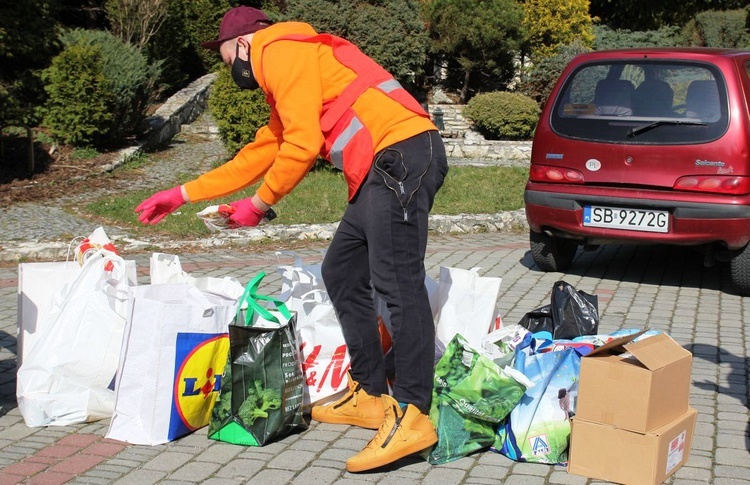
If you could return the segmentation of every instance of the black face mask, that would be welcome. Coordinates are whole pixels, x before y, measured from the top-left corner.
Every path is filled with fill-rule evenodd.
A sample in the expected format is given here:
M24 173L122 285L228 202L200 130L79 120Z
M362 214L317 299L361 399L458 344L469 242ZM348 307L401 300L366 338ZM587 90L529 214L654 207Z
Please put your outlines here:
M237 42L236 49L236 57L232 64L231 69L232 78L239 88L253 90L259 88L259 85L253 75L250 62L239 58L239 42Z

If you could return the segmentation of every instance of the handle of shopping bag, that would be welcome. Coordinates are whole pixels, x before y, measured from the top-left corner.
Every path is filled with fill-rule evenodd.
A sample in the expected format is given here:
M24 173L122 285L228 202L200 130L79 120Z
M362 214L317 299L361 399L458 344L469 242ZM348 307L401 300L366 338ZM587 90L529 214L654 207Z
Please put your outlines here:
M277 317L273 315L270 311L259 304L258 301L267 301L273 304L280 313L287 319L291 319L292 315L283 301L266 295L259 295L257 292L260 283L265 276L265 272L261 271L248 283L242 296L239 300L238 315L246 302L247 306L244 319L246 326L252 326L252 316L256 313L265 319L276 323L280 323Z
M304 303L310 302L319 303L325 303L330 302L330 298L326 290L320 289L313 289L301 295L300 298Z

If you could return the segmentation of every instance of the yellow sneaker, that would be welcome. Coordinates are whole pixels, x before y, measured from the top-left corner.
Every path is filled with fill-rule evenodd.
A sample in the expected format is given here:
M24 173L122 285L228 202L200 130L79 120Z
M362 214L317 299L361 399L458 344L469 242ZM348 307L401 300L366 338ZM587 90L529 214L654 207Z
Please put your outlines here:
M428 416L410 403L406 409L402 410L396 400L388 395L383 395L382 399L385 415L385 420L375 436L361 452L347 460L346 469L350 472L360 472L384 466L404 457L421 451L435 444L438 440L435 430Z
M347 424L370 429L378 429L384 421L385 417L381 398L367 394L356 381L349 376L349 390L341 399L325 405L313 406L311 412L312 419L320 422L336 424Z

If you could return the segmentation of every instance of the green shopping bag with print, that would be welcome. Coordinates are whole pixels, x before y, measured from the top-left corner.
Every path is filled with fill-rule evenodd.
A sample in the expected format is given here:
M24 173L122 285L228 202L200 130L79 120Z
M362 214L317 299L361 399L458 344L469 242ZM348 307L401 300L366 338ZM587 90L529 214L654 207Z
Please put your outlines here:
M220 387L220 393L212 411L208 432L209 439L250 446L262 446L308 426L302 414L304 382L294 331L295 317L280 300L256 293L265 273L261 272L249 282L239 302L238 312L233 323L229 327L230 351ZM268 309L260 302L270 303L274 309Z

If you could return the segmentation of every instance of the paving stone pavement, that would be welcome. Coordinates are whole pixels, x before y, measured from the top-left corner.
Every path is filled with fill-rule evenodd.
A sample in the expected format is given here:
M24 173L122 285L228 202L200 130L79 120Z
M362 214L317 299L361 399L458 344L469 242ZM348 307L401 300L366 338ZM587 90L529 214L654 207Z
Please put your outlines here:
M750 300L730 294L727 272L717 267L704 269L701 257L687 249L655 247L608 247L580 254L568 273L542 273L533 265L524 234L474 234L457 236L433 236L429 243L426 263L429 276L437 278L440 266L481 267L480 274L503 277L497 307L507 325L518 321L526 312L547 302L552 284L561 278L599 298L602 332L646 326L665 331L694 353L691 395L691 404L699 413L690 460L667 482L677 485L697 483L750 484L750 443L748 425L748 367ZM566 473L564 467L514 462L492 451L482 451L445 465L433 466L417 457L405 459L388 468L365 474L349 474L344 469L345 460L362 448L374 432L341 425L330 425L313 422L308 430L258 449L208 441L205 428L174 442L157 446L136 446L104 439L108 420L66 427L29 428L24 424L15 400L17 264L0 264L0 477L0 483L114 483L118 484L247 483L343 484L368 483L489 484L580 484L596 482ZM245 282L260 271L267 272L260 291L271 294L280 291L280 276L274 268L289 261L279 260L272 246L261 249L208 251L180 255L185 270L195 276L233 276ZM296 250L305 262L318 262L326 242ZM137 261L140 284L148 283L148 253L130 255Z
M699 411L690 461L666 482L672 484L750 484L750 391L750 299L731 294L726 267L703 268L701 256L686 248L610 246L579 253L573 267L567 273L543 273L533 265L526 234L505 232L431 236L426 262L428 274L437 279L440 267L480 268L480 274L503 277L497 308L506 324L516 323L525 313L548 302L552 284L561 279L599 297L601 333L622 329L648 327L665 331L693 353L691 405ZM0 485L20 483L39 484L193 484L385 484L586 484L599 482L568 474L564 467L514 462L487 449L448 464L433 466L416 456L372 473L352 474L345 471L345 460L362 448L375 432L346 426L312 422L309 429L258 449L208 441L205 428L168 444L151 447L131 445L106 439L107 420L65 427L28 428L17 409L15 393L18 266L14 261L0 264ZM289 261L279 260L275 252L283 243L209 248L180 254L184 269L195 276L233 276L245 282L262 270L267 274L260 291L270 294L280 291L280 276L274 268ZM32 205L0 209L0 240L33 246L75 235L88 234L96 226L61 210L59 200L46 205ZM179 144L174 157L186 163L179 170L202 170L221 156L214 145L198 149ZM305 262L318 262L327 244L324 240L295 249ZM137 262L140 285L148 283L148 251L135 251L124 256ZM173 164L165 164L146 184L168 180L177 172ZM106 226L107 234L123 233L120 228ZM0 252L12 249L6 244Z

